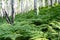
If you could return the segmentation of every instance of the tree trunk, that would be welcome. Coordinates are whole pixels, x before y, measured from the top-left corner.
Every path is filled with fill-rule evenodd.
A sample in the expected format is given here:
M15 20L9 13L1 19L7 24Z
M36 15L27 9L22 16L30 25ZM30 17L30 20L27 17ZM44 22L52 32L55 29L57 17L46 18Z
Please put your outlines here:
M11 20L11 24L14 24L14 16L15 18L14 11L14 0L11 0L11 4L12 12L11 11L12 15L10 16L12 16Z
M43 0L43 7L45 7L45 0Z
M23 13L24 9L23 11L24 7L23 9L24 6L24 2L23 4L24 0L21 0L21 13Z
M34 0L34 12L37 16L38 14L38 9L37 4L37 0Z
M48 0L45 0L45 5L48 6Z
M2 10L1 14L2 18L4 16L3 9L5 9L5 4L4 0L2 0L2 8L1 12Z
M8 0L8 15L11 16L11 0Z
M6 17L6 21L11 24L10 18L9 18L5 8L6 6L4 0L2 0L2 15Z
M48 7L50 7L51 3L50 4L50 0L48 0Z
M7 13L5 9L3 9L3 13L5 14L6 20L10 25L11 23L10 18L9 18Z
M50 0L51 4L52 7L53 5L52 0Z
M57 4L59 4L58 1L59 0L57 0Z
M55 3L58 4L58 0L55 0Z

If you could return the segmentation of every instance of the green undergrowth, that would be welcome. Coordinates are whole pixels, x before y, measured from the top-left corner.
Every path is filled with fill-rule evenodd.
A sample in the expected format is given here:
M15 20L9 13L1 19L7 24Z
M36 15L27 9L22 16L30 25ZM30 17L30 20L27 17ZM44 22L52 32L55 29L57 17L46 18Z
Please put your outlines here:
M11 25L6 22L5 18L1 18L0 23L0 40L58 40L59 36L58 32L60 31L60 6L57 6L53 7L49 7L39 8L40 12L39 10L39 15L35 15L34 12L34 10L32 10L28 12L16 15L15 22L14 20L14 25Z

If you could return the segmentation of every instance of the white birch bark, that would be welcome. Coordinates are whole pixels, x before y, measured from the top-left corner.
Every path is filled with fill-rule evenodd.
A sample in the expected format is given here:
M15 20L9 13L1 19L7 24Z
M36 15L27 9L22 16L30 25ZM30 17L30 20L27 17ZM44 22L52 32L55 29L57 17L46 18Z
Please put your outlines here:
M43 4L43 7L45 7L45 0L42 0Z
M57 4L59 4L58 1L59 0L57 0Z
M9 13L8 2L8 0L7 1L5 0L5 10L7 13L8 15Z
M55 0L52 0L52 6L54 6L55 2Z
M23 3L23 12L27 12L29 4L29 0L24 0Z
M23 4L24 0L20 0L21 9L21 13L23 13L24 9L24 2Z
M1 16L3 17L4 16L3 9L5 9L5 4L4 0L2 0L2 5Z
M18 0L14 0L14 10L16 14L18 10L17 11L18 4Z
M14 5L14 9L17 14L19 8L19 12L23 12L21 13L28 11L30 11L31 9L34 10L32 9L36 8L37 16L38 14L38 10L39 12L38 7L45 7L46 6L45 1L47 0L41 0L37 1L35 0L35 4L34 5L34 0L20 0L20 3L18 3L18 0L13 0L15 1ZM2 8L6 10L9 15L10 17L11 15L11 5L10 1L12 0L8 0L8 4L6 3L5 0L1 0L3 1L2 4ZM48 6L51 5L51 0L48 0ZM55 0L52 0L52 6L55 2ZM1 16L3 16L2 9L1 11ZM60 0L56 0L57 5L59 1ZM20 5L19 7L18 9L18 5ZM6 6L8 5L8 7ZM34 6L35 6L35 7L34 7Z
M37 0L34 0L34 12L37 16L38 15L38 11Z
M48 0L48 6L51 5L50 0Z
M8 15L11 16L11 0L8 0Z

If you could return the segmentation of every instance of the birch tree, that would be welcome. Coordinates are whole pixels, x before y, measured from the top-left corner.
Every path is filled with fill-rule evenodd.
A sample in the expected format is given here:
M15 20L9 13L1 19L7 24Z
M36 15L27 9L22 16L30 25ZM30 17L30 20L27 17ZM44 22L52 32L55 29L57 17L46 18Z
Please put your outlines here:
M43 7L45 7L45 0L42 0L43 4Z
M58 1L60 0L55 0L55 3L58 4Z
M21 8L21 13L23 13L24 2L23 4L23 1L25 0L20 0L21 4L20 2Z
M14 10L15 14L17 14L19 6L19 0L14 0Z
M14 16L15 18L14 11L14 0L11 0L11 5L12 13L11 11L12 15L10 16L12 16L11 20L11 24L14 24Z
M1 12L2 18L4 16L3 9L5 9L5 4L4 0L2 0L2 8Z
M38 14L38 9L37 4L37 0L34 0L34 12L37 16Z
M50 4L51 6L50 0L48 0L48 8L49 6Z
M11 0L8 0L8 15L11 16Z
M45 6L48 6L48 0L45 0Z
M51 6L53 6L53 4L52 0L50 0Z
M6 7L5 2L6 1L2 0L2 15L4 16L5 14L6 20L8 23L12 23L10 21L10 17L9 19L8 15L6 11Z
M57 0L57 4L59 4L58 1L59 0Z

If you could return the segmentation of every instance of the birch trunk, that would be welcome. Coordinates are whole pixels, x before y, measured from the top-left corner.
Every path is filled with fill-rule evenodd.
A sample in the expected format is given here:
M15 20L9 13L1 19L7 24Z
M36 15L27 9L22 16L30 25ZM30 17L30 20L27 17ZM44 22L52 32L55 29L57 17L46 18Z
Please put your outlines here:
M34 0L34 12L37 16L38 14L38 9L37 4L37 0Z
M48 0L48 8L49 6L50 4L51 6L50 0Z
M8 0L8 15L11 16L11 0Z
M6 5L4 0L2 0L2 5L1 16L3 17L4 16L3 9L5 9Z
M48 6L48 0L45 0L45 6Z
M19 1L21 2L21 13L23 13L23 12L24 3L23 2L24 0Z
M45 7L45 0L41 1L43 2L43 7Z
M10 13L12 13L11 17L12 15L11 21L12 23L10 24L14 24L14 16L15 18L14 11L14 0L11 0L11 4L12 12Z
M53 6L53 4L52 0L50 0L51 6Z
M58 0L55 0L55 3L58 4Z
M57 0L57 4L58 4L58 0Z

